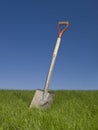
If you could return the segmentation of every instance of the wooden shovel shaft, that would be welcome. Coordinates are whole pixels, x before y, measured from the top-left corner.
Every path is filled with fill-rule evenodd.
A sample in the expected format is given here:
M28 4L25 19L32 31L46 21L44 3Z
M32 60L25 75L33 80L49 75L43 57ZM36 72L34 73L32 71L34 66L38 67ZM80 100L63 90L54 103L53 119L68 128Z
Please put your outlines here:
M67 21L63 22L59 22L58 25L58 36L55 47L53 53L53 54L50 66L47 77L46 82L44 87L44 91L43 98L45 101L45 95L47 95L49 86L50 84L50 82L53 70L56 59L60 45L62 36L66 30L67 30L69 26L69 22L65 22ZM62 30L60 30L60 26L62 25L65 25L65 28Z
M49 70L46 81L44 89L44 90L45 95L48 91L48 90L50 83L51 77L53 70L56 59L58 52L61 40L62 39L58 37L57 40L56 44L54 49L52 58Z

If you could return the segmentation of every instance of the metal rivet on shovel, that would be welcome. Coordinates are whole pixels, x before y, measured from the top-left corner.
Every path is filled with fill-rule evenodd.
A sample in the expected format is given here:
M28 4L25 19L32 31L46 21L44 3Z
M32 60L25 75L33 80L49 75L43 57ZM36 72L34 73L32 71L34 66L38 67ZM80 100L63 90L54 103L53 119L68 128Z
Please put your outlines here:
M62 22L59 22L58 25L58 36L56 44L54 49L52 58L50 66L46 80L44 90L39 90L41 89L37 90L36 91L32 100L31 105L30 103L30 108L34 107L39 108L47 108L51 105L53 101L54 94L55 93L51 92L48 91L50 83L51 77L53 70L56 59L58 52L61 41L62 36L64 32L68 29L69 25L69 22L65 22L66 21ZM65 25L65 28L61 30L60 31L60 27L61 25Z

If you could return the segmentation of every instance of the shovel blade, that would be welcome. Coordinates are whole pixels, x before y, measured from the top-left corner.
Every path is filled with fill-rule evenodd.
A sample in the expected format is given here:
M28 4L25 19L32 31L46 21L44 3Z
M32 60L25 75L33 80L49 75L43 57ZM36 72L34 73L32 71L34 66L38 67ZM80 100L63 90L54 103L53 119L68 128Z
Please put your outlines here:
M48 92L46 95L45 101L43 101L43 98L44 90L36 90L36 91L30 105L30 108L34 107L39 108L46 108L50 107L53 101L54 95L54 93L52 92Z

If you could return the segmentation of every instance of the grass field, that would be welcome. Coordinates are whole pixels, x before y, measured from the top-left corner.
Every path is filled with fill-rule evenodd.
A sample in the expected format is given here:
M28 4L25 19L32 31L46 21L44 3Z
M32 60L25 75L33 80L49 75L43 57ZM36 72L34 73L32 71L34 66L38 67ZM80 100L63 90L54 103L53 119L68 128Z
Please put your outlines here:
M53 104L52 104L51 108L47 109L48 110L34 109L29 109L29 105L32 99L34 92L35 91L11 90L0 90L0 130L98 130L98 91L69 91L63 90L65 91L55 91L55 95Z

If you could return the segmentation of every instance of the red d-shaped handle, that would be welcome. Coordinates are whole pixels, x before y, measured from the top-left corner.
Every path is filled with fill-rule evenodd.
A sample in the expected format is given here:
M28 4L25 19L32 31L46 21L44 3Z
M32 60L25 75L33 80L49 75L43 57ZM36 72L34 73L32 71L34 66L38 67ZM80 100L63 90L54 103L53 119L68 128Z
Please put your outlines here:
M61 22L58 22L58 37L60 37L61 38L64 33L68 28L69 26L69 22L65 21ZM65 29L64 27L61 31L60 28L60 27L63 25L65 25Z

